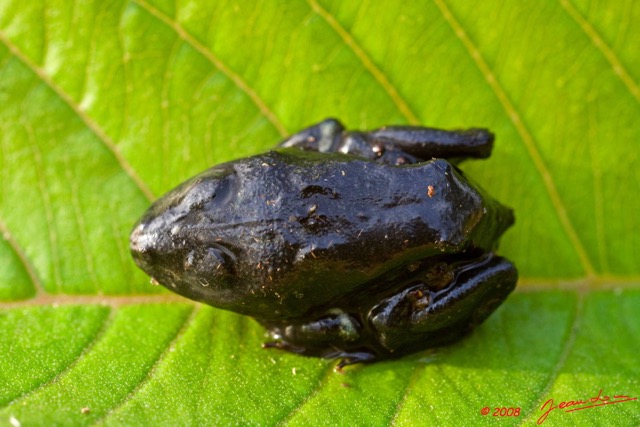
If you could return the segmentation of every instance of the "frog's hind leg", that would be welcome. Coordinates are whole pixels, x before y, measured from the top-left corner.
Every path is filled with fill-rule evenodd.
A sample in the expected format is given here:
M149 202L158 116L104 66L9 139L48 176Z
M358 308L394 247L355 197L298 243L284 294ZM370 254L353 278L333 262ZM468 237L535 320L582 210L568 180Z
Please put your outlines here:
M398 163L395 158L400 153L404 154L411 163L420 162L437 158L444 158L455 164L467 158L486 158L490 156L493 147L494 135L486 129L448 130L414 126L389 126L364 133L372 146L378 146L377 150L383 157L387 151L391 161Z
M444 158L455 164L467 158L485 158L489 156L493 147L494 135L485 129L447 130L415 126L389 126L370 131L346 131L343 125L337 119L329 118L321 122L297 132L279 144L280 148L297 148L302 150L329 153L339 152L364 158L391 165L412 164L438 158Z
M494 135L485 129L449 130L412 126L390 126L370 131L345 131L340 123L332 119L328 119L293 136L280 145L284 147L293 146L303 149L324 152L338 152L368 159L381 163L393 165L413 164L430 160L434 158L444 158L455 164L467 158L487 158L493 149Z
M380 344L389 351L398 355L450 343L462 337L487 318L504 300L515 287L517 279L517 270L507 259L489 254L474 261L456 267L453 281L443 289L439 283L435 288L428 280L417 280L412 282L399 293L383 301L372 309L369 315L369 321L377 336Z

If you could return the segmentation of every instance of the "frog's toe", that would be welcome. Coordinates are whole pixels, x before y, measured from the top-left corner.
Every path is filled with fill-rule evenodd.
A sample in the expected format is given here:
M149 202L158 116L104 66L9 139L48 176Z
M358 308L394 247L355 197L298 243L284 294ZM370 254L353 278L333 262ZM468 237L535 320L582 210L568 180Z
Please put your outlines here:
M297 346L290 343L286 341L272 341L268 342L265 342L262 344L262 348L267 349L274 348L294 353L300 354L304 354L307 350L303 347Z
M342 372L343 368L349 365L360 363L370 363L378 360L378 357L372 353L366 352L356 352L352 353L343 353L335 358L342 358L338 363L334 369L337 372Z

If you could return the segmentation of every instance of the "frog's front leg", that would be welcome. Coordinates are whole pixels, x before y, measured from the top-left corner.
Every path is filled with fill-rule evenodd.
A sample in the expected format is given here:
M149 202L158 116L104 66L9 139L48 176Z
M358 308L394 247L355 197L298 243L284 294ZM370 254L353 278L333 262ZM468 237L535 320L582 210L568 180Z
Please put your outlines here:
M412 282L400 292L376 305L369 313L369 321L374 330L380 345L393 354L400 355L410 352L442 345L459 339L488 317L502 302L515 287L517 279L517 272L514 266L507 260L489 253L477 260L456 267L452 275L453 281L442 289L442 283L434 283L427 278Z
M275 341L264 343L263 348L276 348L300 354L330 358L344 358L339 367L349 364L375 360L376 355L359 344L363 340L361 323L351 315L338 309L334 309L313 320L276 323L269 321L260 321L268 330Z

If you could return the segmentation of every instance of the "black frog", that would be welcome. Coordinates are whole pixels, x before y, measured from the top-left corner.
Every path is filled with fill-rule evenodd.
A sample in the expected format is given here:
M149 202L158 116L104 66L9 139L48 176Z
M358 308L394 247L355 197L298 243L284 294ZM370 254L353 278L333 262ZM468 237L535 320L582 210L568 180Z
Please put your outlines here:
M516 285L517 271L512 263L494 253L499 238L514 221L513 211L494 200L455 167L463 158L488 158L493 147L493 134L483 129L451 131L411 126L392 126L366 132L346 131L338 120L328 119L291 136L269 152L215 166L178 186L154 203L133 229L130 248L136 263L155 280L176 293L216 307L252 316L268 330L274 341L264 344L301 354L342 359L340 366L389 358L453 342L472 330L499 306Z

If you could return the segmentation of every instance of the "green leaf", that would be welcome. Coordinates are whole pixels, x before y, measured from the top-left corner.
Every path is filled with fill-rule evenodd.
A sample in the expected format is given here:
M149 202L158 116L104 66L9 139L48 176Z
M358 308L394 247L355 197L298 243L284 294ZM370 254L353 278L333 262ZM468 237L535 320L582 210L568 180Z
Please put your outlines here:
M576 406L551 410L543 425L639 425L640 407L637 400L620 401L640 395L639 343L640 325L640 156L640 29L640 3L573 0L511 2L446 0L394 2L309 1L173 2L158 0L84 2L0 0L0 234L0 425L206 425L210 424L289 425L536 425L549 402L592 400L600 406L569 412ZM464 163L463 169L498 199L515 208L517 223L501 241L500 253L517 263L521 278L518 289L488 321L460 343L396 360L332 371L336 362L261 349L265 331L250 318L195 304L154 286L129 258L127 237L133 224L153 199L208 166L270 149L281 137L329 116L340 118L351 129L406 123L448 128L482 126L497 133L496 147L490 160ZM501 417L500 408L517 408Z

